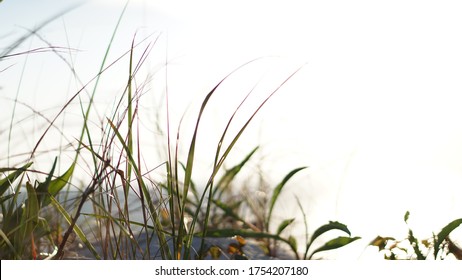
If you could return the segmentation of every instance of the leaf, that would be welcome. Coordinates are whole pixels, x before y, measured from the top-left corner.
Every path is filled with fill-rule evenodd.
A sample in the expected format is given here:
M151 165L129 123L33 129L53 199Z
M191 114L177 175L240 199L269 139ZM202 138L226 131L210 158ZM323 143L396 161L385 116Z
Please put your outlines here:
M395 240L395 238L391 237L384 237L378 236L368 244L370 245L368 246L377 246L379 249L379 251L384 250L386 245L388 241L393 240Z
M277 233L275 234L279 235L283 232L282 231L295 221L295 218L291 218L293 219L287 219L283 221L282 221L277 230Z
M41 204L49 194L48 191L49 186L52 179L57 162L57 157L55 157L54 162L52 166L52 168L47 177L45 181L41 183L39 183L36 189L36 190L38 197L39 203Z
M321 247L317 249L310 255L310 259L311 259L313 255L319 252L336 249L340 248L353 242L361 238L359 237L338 237L331 240L326 243Z
M438 252L440 248L441 243L448 237L451 232L462 224L462 217L461 219L457 219L451 222L447 225L438 233L436 242L434 248L434 255L435 259L436 259Z
M39 203L42 203L41 207L44 207L50 204L50 200L48 196L56 196L66 185L69 181L74 171L75 162L71 165L69 169L62 175L52 180L52 179L57 162L57 158L55 158L52 168L44 182L39 183L36 189L39 199Z
M64 174L53 180L49 183L48 190L49 195L53 196L54 197L67 185L70 180L70 178L73 174L75 166L75 161ZM48 196L47 196L43 204L43 207L46 206L51 203L51 202Z
M297 168L288 173L284 178L276 187L273 192L270 202L269 208L268 219L270 219L275 204L282 190L285 185L290 179L292 177L298 172L302 170L308 168L306 167L299 167L301 168Z
M297 252L297 243L296 239L292 236L289 236L288 242L291 248L294 252Z
M25 203L25 211L23 211L23 216L21 222L21 227L25 236L23 237L30 236L38 222L39 216L38 217L39 209L39 204L37 195L35 190L33 186L28 182L26 183L27 195L27 199Z
M0 180L0 196L10 187L13 181L14 181L25 171L32 165L32 161L19 168L1 168L0 171L2 172L11 171L15 170L13 172L7 176L7 177Z
M87 247L91 252L95 258L99 260L101 258L96 250L86 236L82 229L76 224L75 224L73 229L80 239ZM65 219L70 226L72 223L72 218L71 216L65 209L54 197L50 197L51 202L54 207L58 210Z
M333 230L340 230L348 234L348 235L352 235L346 225L343 224L336 221L335 222L331 221L329 223L324 225L320 227L316 230L311 238L310 243L310 244L317 238L321 235L328 231Z
M410 212L408 211L406 211L404 218L404 220L407 224L408 218L409 220Z
M7 235L1 228L0 231L0 241L1 239L0 246L1 244L0 248L2 249L0 252L0 259L4 260L6 259L10 259L14 258L10 255L10 251L14 256L18 256L18 254L16 251L14 246L9 239ZM8 252L4 244L2 243L5 243L9 250Z
M216 192L220 190L222 191L229 187L230 184L235 177L240 171L243 167L250 159L255 152L256 152L259 147L258 146L252 150L240 163L227 170L226 171L225 173L220 179L216 185L217 186L213 191L214 195Z

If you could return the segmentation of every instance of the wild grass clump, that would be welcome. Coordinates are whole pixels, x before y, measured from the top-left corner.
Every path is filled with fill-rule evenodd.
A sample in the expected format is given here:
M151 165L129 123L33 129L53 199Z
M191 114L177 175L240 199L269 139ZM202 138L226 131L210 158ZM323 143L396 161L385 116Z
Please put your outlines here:
M298 201L299 208L305 220L305 239L303 246L298 246L295 236L287 234L295 218L287 218L275 227L273 218L280 195L291 178L307 167L301 167L290 170L278 185L268 188L269 199L260 200L236 194L233 190L243 188L234 181L256 152L256 147L236 165L225 169L225 162L250 124L263 107L300 69L293 71L259 103L235 132L230 129L252 91L246 95L228 118L213 149L214 153L210 173L205 175L205 184L199 187L193 180L196 173L197 147L205 112L222 85L231 76L256 60L247 63L237 68L215 85L203 99L195 117L191 139L180 137L181 123L176 138L172 140L167 93L166 158L154 169L146 169L144 149L141 143L143 136L140 126L140 104L144 92L143 85L136 83L136 77L153 48L156 41L141 49L141 43L134 38L129 49L109 64L108 57L122 17L122 13L111 37L97 74L69 98L52 118L44 118L46 123L26 161L18 167L1 168L0 191L1 218L0 225L0 259L57 259L87 256L94 259L182 259L227 258L240 259L251 258L249 241L254 240L257 247L269 257L290 256L297 259L311 259L319 252L342 247L360 238L352 236L346 225L338 222L330 222L320 227L309 236L303 204ZM80 134L65 146L73 148L65 156L70 163L63 172L58 172L63 153L55 159L50 170L42 171L33 169L37 151L52 130L65 134L57 124L75 103L80 107L82 124ZM126 83L123 92L115 102L115 110L100 120L100 128L93 130L92 110L96 110L94 100L99 91L98 85L105 72L124 59L128 59ZM14 53L15 49L32 36L39 36L40 29L51 21L47 21L9 46L0 56L0 63L9 58L29 53ZM332 229L344 234L313 249L320 236ZM186 140L188 152L184 158L178 152ZM54 53L57 47L47 44L44 50ZM75 238L84 247L79 249L72 245ZM71 72L77 75L63 56L58 55L70 68ZM83 103L83 92L87 92L89 100ZM281 245L287 253L280 254ZM16 127L10 125L10 132ZM214 243L217 239L225 242ZM161 176L153 176L154 171Z
M376 246L383 255L384 258L388 260L428 260L426 259L440 260L444 259L451 255L460 261L462 258L462 249L454 243L450 236L451 233L462 224L462 218L452 221L442 228L438 234L433 233L433 237L420 240L416 237L412 229L409 226L408 235L404 240L399 240L393 237L383 237L379 236L370 243L371 246ZM407 225L410 214L408 210L404 216L404 221Z

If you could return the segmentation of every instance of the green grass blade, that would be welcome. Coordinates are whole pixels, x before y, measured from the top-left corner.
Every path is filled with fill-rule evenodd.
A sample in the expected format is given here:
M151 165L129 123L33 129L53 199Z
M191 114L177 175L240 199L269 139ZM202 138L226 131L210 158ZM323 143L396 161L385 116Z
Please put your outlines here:
M311 259L314 254L324 251L336 249L340 248L349 244L361 238L359 237L337 237L327 242L322 246L314 251L310 256L309 259Z
M25 203L25 211L23 211L23 216L21 224L21 228L24 228L24 239L27 239L33 231L38 222L39 217L38 214L40 209L37 194L33 186L28 182L26 183L27 195L27 199Z
M297 242L295 237L291 236L289 236L288 241L288 243L290 247L295 254L296 258L299 259L298 253L298 249L297 249L298 247Z
M51 181L48 189L49 193L51 196L55 196L68 184L73 173L75 168L76 163L74 162L68 169L67 171L60 176Z
M289 80L302 68L300 67L295 71L288 77L270 94L260 104L234 137L231 142L227 147L221 157L219 156L221 148L232 118L229 121L223 133L222 137L217 146L216 161L214 165L213 171L210 177L203 194L199 205L201 205L206 193L207 189L208 189L210 193L209 198L209 203L207 204L207 208L204 228L203 231L203 235L206 235L208 219L208 217L210 210L212 189L214 180L216 175L220 169L224 162L227 157L240 137L253 119L260 110L273 95ZM194 217L190 227L192 232L194 231L195 225L199 211L199 208ZM241 66L224 78L225 79L230 75L239 69L256 60L253 60ZM203 249L205 243L202 239L201 246L201 250ZM192 239L188 239L188 245L190 246ZM247 98L245 96L244 100Z
M435 260L440 249L440 246L444 240L448 237L450 233L462 224L462 219L457 219L451 222L447 225L438 233L436 242L434 246L434 254Z
M233 208L226 204L222 202L217 200L213 200L214 204L222 210L224 211L225 215L242 222L245 224L247 224L247 222L237 214L234 212Z
M339 230L344 232L348 234L348 235L352 235L351 234L347 226L343 224L336 221L335 222L331 221L329 223L322 226L317 229L313 234L311 238L310 243L311 243L317 238L321 235L331 230Z
M62 175L52 180L53 174L57 163L57 159L56 157L53 166L49 174L44 182L39 183L36 190L39 198L39 202L41 203L41 207L44 207L50 204L49 196L56 196L69 182L74 170L75 162L71 165L69 169Z
M269 206L269 210L267 219L267 225L269 225L269 221L270 221L275 204L282 190L288 181L297 173L302 170L308 168L306 167L301 167L293 170L287 174L284 178L276 187L273 191L272 197L271 197Z
M14 172L13 172L6 177L2 179L0 179L0 196L4 194L15 180L25 171L32 165L32 161L19 168L2 168L1 167L0 172L13 171L14 169Z
M295 221L295 218L290 218L292 219L287 219L281 222L277 229L276 234L279 235L290 225Z
M79 226L76 223L73 228L74 231L80 239L86 246L90 251L96 259L100 260L101 258L98 253ZM50 197L51 203L57 210L65 219L68 224L71 225L72 223L72 218L71 216L61 205L54 197Z
M132 101L133 103L132 96L132 89L133 71L132 66L133 68L133 58L135 38L133 38L130 50L129 65L129 76L127 84L128 92L127 98L128 103L127 114L128 119L127 126L128 131L127 138L127 146L128 148L127 153L133 154L133 132L132 128L133 124L133 114ZM127 161L127 170L126 175L127 177L127 181L131 181L132 165L130 161ZM126 191L128 192L128 188Z
M210 99L217 89L221 84L230 74L229 74L216 85L207 95L203 101L197 118L195 127L192 139L190 144L188 153L186 166L184 179L183 196L183 200L181 204L180 211L180 219L183 220L185 213L185 208L186 198L188 194L192 178L193 169L197 136L200 122L204 111ZM181 246L180 242L183 242L183 236L186 232L186 230L183 223L180 223L178 233L177 246L180 247ZM201 206L203 200L202 198L198 206L197 211L193 218L189 231L194 233L195 224L198 217ZM189 258L189 252L192 242L192 236L188 236L186 240L186 244L184 254L183 253L184 258ZM204 189L204 196L206 192Z
M216 197L215 196L218 191L223 192L228 188L235 177L241 171L244 166L250 159L255 153L258 149L260 147L256 147L239 163L226 171L216 184L217 188L214 188L212 197Z
M96 94L96 90L97 90L101 75L97 75L95 83L90 99L90 101L87 107L86 111L84 115L84 125L82 129L81 134L79 138L79 144L80 142L81 143L85 134L85 131L87 131L87 135L89 136L87 124L91 109L93 105L93 101ZM119 17L116 25L114 29L108 45L105 52L103 59L100 66L99 73L103 72L105 68L107 58L116 35L122 19L128 5L128 1L127 1ZM77 153L76 158L76 160L79 154L80 153ZM79 151L80 145L80 143L77 151Z
M38 183L36 190L38 194L39 199L39 203L41 203L45 201L46 197L49 193L49 186L52 179L57 162L57 157L55 157L52 167L52 168L44 182Z
M4 231L1 228L0 231L0 239L1 237L0 245L0 249L2 249L0 252L0 259L5 260L3 259L8 259L11 257L10 256L9 252L11 252L11 256L12 254L16 259L20 258L19 254L17 252L15 247L8 238ZM6 246L2 243L5 243L7 247L9 251L3 247L5 247Z
M108 122L115 134L121 144L122 144L123 148L126 152L128 159L131 163L135 172L138 184L139 184L142 191L148 204L149 210L155 226L156 234L160 244L168 244L163 230L163 227L157 212L159 210L153 204L153 200L152 200L147 187L142 179L141 173L132 155L128 151L128 147L121 135L118 129L112 122L110 119L107 119ZM162 246L163 251L161 251L163 259L171 259L171 254L169 246Z

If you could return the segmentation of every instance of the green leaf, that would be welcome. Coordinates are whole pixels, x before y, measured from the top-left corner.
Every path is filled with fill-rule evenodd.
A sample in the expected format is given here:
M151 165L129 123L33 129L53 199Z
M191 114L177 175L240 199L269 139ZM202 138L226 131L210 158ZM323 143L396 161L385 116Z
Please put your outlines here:
M36 190L38 197L39 203L42 203L48 195L49 194L48 191L50 183L52 179L57 162L57 157L55 157L54 162L52 168L47 177L45 181L38 184Z
M326 243L321 247L317 249L310 255L310 259L311 259L313 255L319 252L336 249L340 248L353 242L361 238L359 237L338 237L331 240Z
M33 186L28 182L26 183L27 195L27 199L25 203L25 211L23 212L23 216L21 222L21 226L23 229L24 237L29 237L35 227L38 223L39 216L38 215L40 209L37 195L35 190Z
M75 162L71 165L69 169L62 175L54 179L52 179L57 162L57 158L55 158L52 168L44 182L39 183L36 189L37 194L39 198L39 203L41 203L42 207L49 205L51 201L50 202L49 196L56 196L66 185L69 181L74 171Z
M45 218L39 217L37 221L37 224L35 229L34 230L34 236L37 238L48 237L48 240L51 242L49 243L53 243L53 241L50 235L51 234L51 230L47 220Z
M299 167L301 168L297 168L288 173L284 178L276 187L273 192L270 202L269 208L268 219L272 218L271 217L274 206L282 190L285 185L290 179L292 177L298 172L302 170L308 168L306 167Z
M238 215L234 212L233 208L227 205L220 201L214 200L213 199L214 204L224 211L226 215L235 219L241 221L245 222L243 218L239 217L239 215ZM239 204L237 204L238 207L240 203L239 201Z
M406 211L404 218L404 220L407 224L408 218L409 220L410 212L408 211Z
M70 180L70 178L73 174L75 166L75 162L74 162L65 173L50 182L48 188L48 194L54 197L67 185ZM51 200L47 197L44 202L43 206L50 204Z
M87 247L91 252L95 258L99 260L101 258L96 250L86 236L82 229L76 224L75 224L73 229L80 239ZM61 214L65 219L70 226L72 223L72 218L71 216L54 197L50 197L51 203Z
M275 234L279 235L283 232L282 231L295 221L295 218L291 218L293 219L287 219L283 221L282 221L277 230L277 233Z
M336 221L335 222L331 221L329 223L322 226L317 229L312 236L310 242L310 244L317 238L321 235L328 231L333 230L340 230L348 234L348 235L352 235L346 225L343 224Z
M213 191L214 195L218 190L222 191L229 187L230 184L235 177L241 170L244 166L250 159L257 150L260 147L256 147L238 164L227 170L226 171L225 173L220 179L216 185L216 187Z
M296 253L297 251L297 243L296 239L292 236L289 236L289 237L288 241L289 245L294 252Z
M448 237L451 232L462 224L462 217L461 219L457 219L451 222L447 225L438 233L436 242L434 248L434 255L435 259L436 259L440 246L444 240Z
M32 165L32 161L19 168L0 168L0 172L14 171L5 178L1 179L0 182L0 196L10 187L13 181L14 181L25 171Z
M8 194L10 195L2 196L0 198L0 204L1 204L11 198L15 196L15 194Z

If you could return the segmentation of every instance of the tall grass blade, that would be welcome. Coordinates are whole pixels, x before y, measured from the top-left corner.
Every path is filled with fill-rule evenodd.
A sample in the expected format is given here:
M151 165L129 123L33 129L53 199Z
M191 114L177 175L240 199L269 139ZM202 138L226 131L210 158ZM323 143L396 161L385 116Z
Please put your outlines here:
M93 102L100 79L101 75L97 75L94 87L91 95L90 100L84 115L84 124L79 139L79 143L82 142L85 133L86 131L91 144L91 139L87 124L91 109L93 105ZM103 72L105 68L106 62L108 56L113 42L117 33L120 24L129 2L127 1L119 17L116 25L114 29L100 66L99 73ZM76 155L76 161L79 154L78 152ZM77 150L80 151L80 144ZM96 159L94 159L95 165L96 167Z
M205 189L199 205L201 205L204 198L207 190L209 191L209 203L207 204L207 208L205 222L205 224L202 235L206 236L207 226L208 220L208 216L210 212L211 199L211 195L214 181L216 175L220 169L228 155L231 151L238 140L255 116L271 97L301 69L300 67L290 75L270 94L266 97L254 111L231 141L221 156L219 156L223 142L230 124L234 115L236 111L228 122L228 123L217 146L216 161L214 165L213 171L209 179ZM197 215L195 215L192 222L190 227L192 232L195 227L197 220ZM233 73L239 69L252 62L257 60L253 60L241 66L229 74L225 79ZM202 251L206 243L202 239L201 246ZM218 87L224 80L223 80L216 86ZM242 104L240 104L236 110L238 110ZM190 245L192 239L190 239L188 244ZM248 95L244 98L244 102L245 101ZM198 210L196 213L198 214Z
M161 221L157 212L158 210L154 204L153 206L153 201L151 198L149 191L142 178L142 175L132 155L128 151L128 147L121 135L118 129L112 122L110 119L107 119L108 122L118 139L126 153L128 158L132 165L137 178L137 182L142 190L146 200L148 203L149 212L152 218L154 223L154 227L156 231L156 235L162 248L161 253L163 259L171 259L171 253L169 247L165 245L168 244L166 238Z

